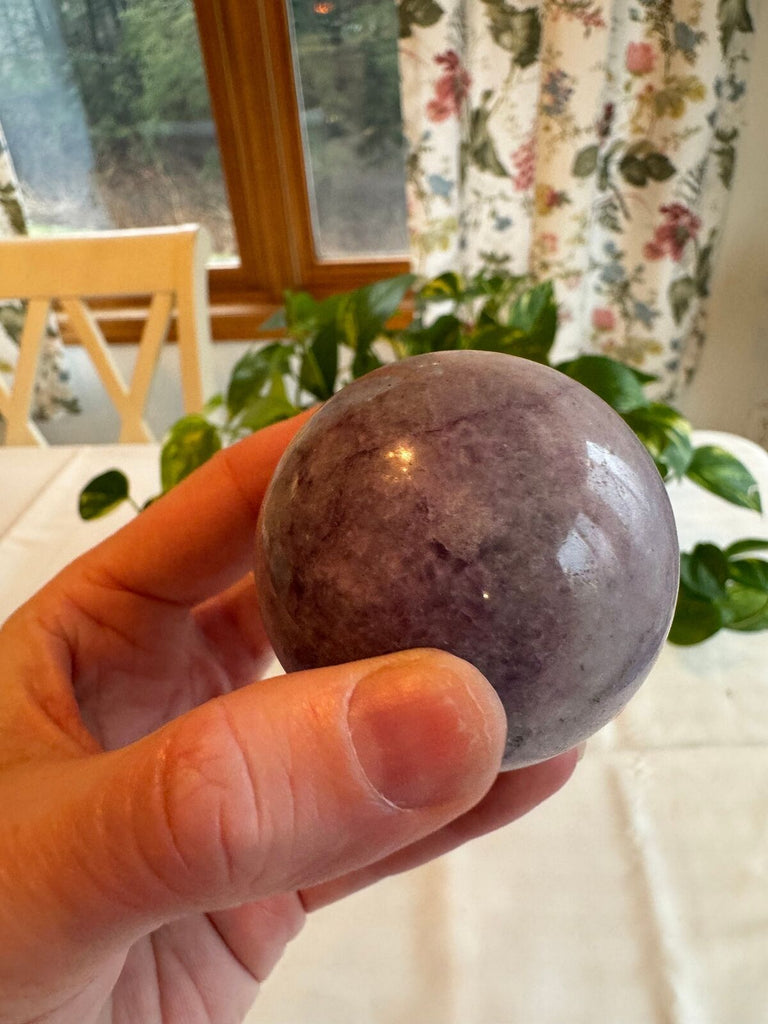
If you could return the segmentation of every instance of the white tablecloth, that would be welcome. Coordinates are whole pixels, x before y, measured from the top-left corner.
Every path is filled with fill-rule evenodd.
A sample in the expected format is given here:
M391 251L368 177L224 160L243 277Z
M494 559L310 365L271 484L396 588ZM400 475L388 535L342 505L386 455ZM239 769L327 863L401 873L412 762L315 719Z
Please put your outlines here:
M722 633L693 649L666 647L647 682L622 715L593 739L572 781L555 797L520 822L421 869L376 886L314 916L266 984L248 1024L768 1024L768 634ZM0 449L0 621L62 565L131 515L127 509L91 525L79 522L76 509L78 490L92 475L117 465L128 473L139 501L157 490L156 447ZM671 488L682 544L768 535L768 518L727 504L685 483ZM722 443L752 468L768 505L768 453L749 442L727 435L698 432L696 443Z

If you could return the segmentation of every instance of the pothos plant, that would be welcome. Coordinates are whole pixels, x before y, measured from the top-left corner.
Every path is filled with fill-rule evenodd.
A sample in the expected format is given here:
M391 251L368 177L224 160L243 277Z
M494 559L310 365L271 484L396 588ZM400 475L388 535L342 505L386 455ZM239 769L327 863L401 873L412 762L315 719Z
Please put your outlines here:
M557 309L552 282L483 271L468 279L452 271L420 285L412 275L403 275L318 300L304 292L285 292L284 307L263 326L282 335L281 340L252 347L234 366L225 392L211 398L202 413L184 416L171 427L160 449L161 493L165 493L223 447L329 397L350 381L393 359L452 349L478 349L507 353L552 366L597 393L625 420L647 449L667 484L685 478L727 501L759 513L762 509L757 483L745 465L718 446L693 446L690 423L672 406L651 400L645 391L654 377L604 355L584 355L554 364L550 358L557 329ZM768 548L768 539L745 539L723 549L706 541L681 554L681 581L670 641L677 644L697 644L722 629L753 631L768 628L768 562L757 555ZM80 493L79 511L84 520L101 516L127 500L139 511L125 475L115 468L91 480ZM412 294L413 316L404 327L391 323L408 291Z

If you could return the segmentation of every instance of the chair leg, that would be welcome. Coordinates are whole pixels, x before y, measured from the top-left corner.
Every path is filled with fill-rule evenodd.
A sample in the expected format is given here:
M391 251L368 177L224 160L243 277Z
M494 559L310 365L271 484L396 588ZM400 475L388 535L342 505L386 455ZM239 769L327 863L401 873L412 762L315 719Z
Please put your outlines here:
M189 413L201 411L207 400L213 393L214 385L212 351L209 326L204 313L200 313L193 297L187 292L180 290L177 296L177 336L183 400L185 412Z
M27 311L19 347L19 354L10 391L4 388L2 411L6 422L5 441L6 445L29 445L46 446L47 442L39 429L31 420L31 407L40 352L47 328L50 303L45 299L33 299L28 302Z

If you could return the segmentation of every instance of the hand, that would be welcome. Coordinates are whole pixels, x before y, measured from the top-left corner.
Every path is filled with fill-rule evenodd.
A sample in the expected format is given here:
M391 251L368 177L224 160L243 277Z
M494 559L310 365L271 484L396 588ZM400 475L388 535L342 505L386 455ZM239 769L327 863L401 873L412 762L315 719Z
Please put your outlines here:
M258 506L277 460L301 419L276 425L221 453L118 533L74 562L8 620L0 635L0 1024L87 1024L110 1021L114 1024L225 1024L242 1020L263 980L301 925L307 912L396 871L405 870L523 814L558 788L572 772L576 754L497 777L505 732L504 711L489 684L471 666L442 652L417 651L257 682L271 655L260 621L249 567Z

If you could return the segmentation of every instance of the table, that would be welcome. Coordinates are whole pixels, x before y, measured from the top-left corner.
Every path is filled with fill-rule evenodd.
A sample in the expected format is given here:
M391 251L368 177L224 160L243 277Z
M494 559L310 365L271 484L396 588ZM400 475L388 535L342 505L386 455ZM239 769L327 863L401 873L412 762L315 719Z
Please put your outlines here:
M551 800L518 823L413 872L384 882L312 917L262 991L247 1024L713 1024L766 1024L768 1020L768 634L723 633L688 650L667 645L643 688L617 720L592 739L572 781ZM157 490L157 448L151 445L0 450L0 621L61 566L132 515L127 508L92 524L80 523L75 507L80 487L92 476L116 465L126 471L139 501ZM737 509L684 482L671 488L683 548L705 539L724 544L738 537L768 536L768 517ZM697 431L696 443L721 443L751 467L768 504L768 453L741 437Z

